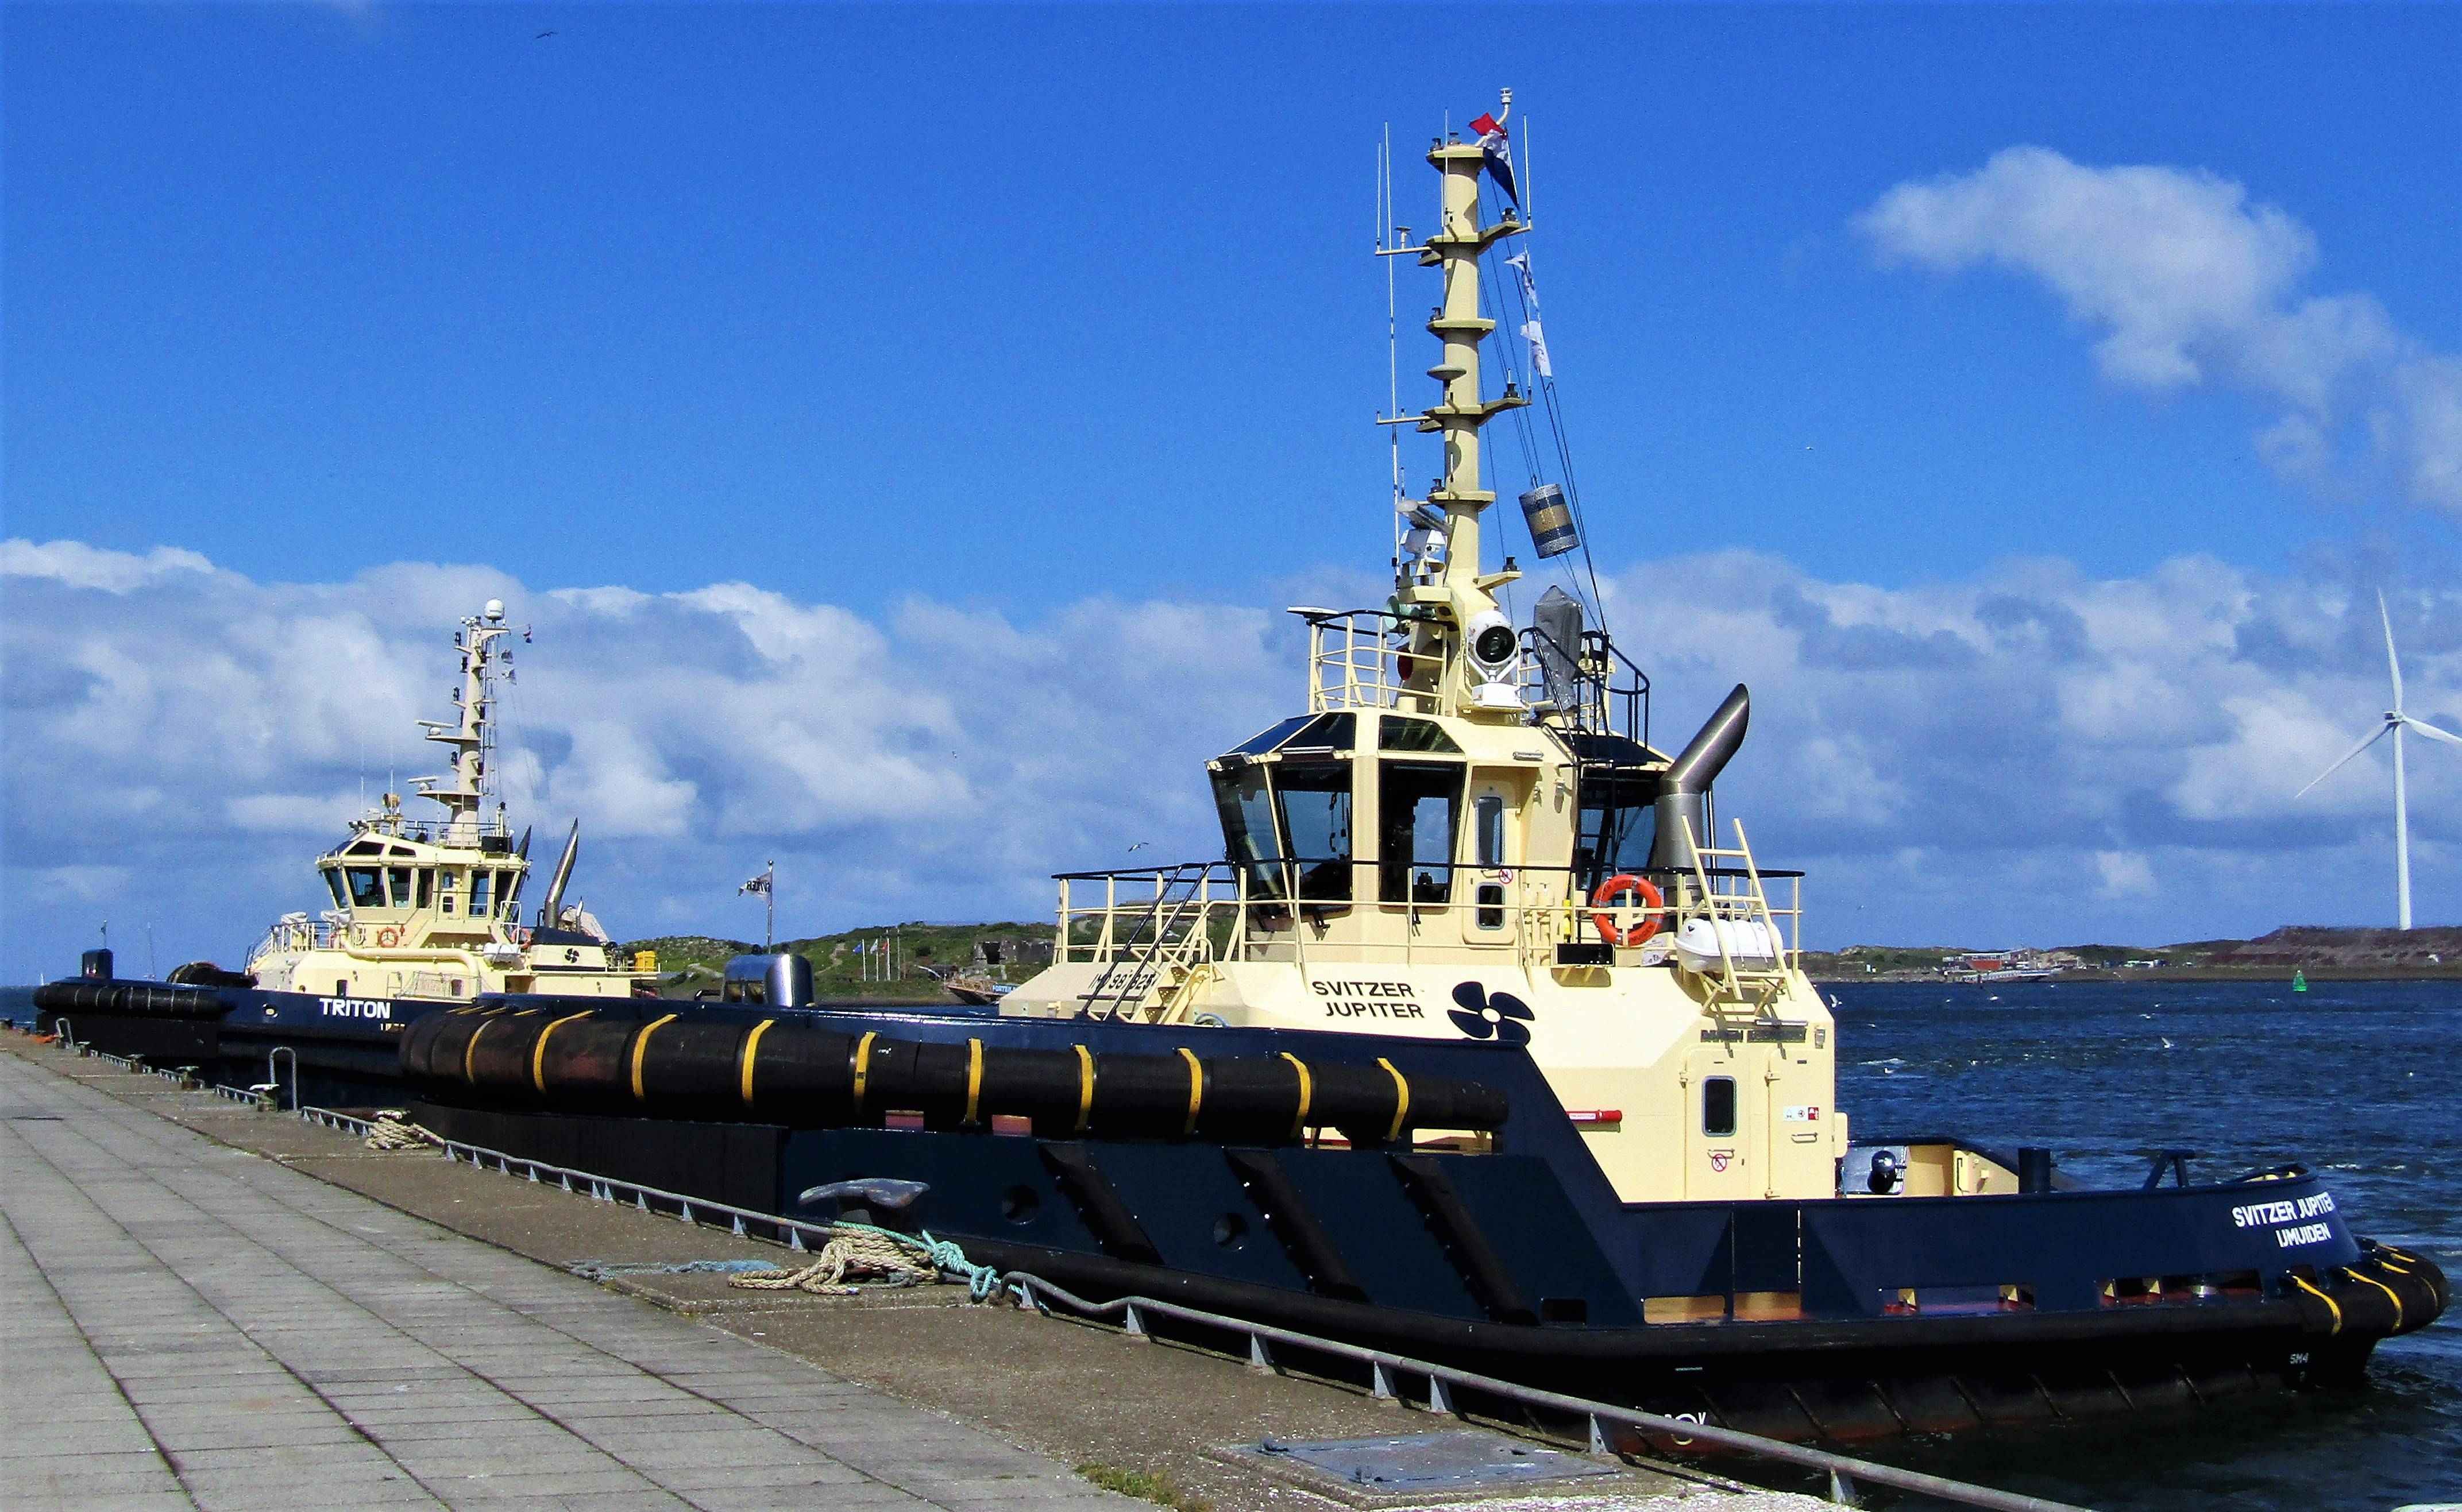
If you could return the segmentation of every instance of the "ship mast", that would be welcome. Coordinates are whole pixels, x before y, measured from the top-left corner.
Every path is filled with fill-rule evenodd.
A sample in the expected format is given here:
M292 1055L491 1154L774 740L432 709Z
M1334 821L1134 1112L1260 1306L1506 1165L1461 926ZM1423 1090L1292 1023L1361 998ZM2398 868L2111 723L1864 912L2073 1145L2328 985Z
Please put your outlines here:
M1439 362L1427 373L1441 385L1436 404L1403 421L1442 437L1444 471L1422 500L1403 500L1403 506L1442 510L1443 566L1429 582L1407 572L1394 596L1394 611L1410 628L1411 689L1437 713L1522 716L1523 705L1505 680L1512 657L1473 656L1473 641L1484 639L1489 648L1508 644L1513 631L1497 608L1492 590L1521 576L1514 568L1483 574L1480 560L1480 519L1497 496L1483 485L1480 432L1491 417L1529 403L1510 383L1497 399L1482 398L1481 344L1497 324L1480 313L1480 260L1490 245L1527 227L1509 206L1492 225L1479 224L1479 181L1487 161L1483 144L1452 137L1434 140L1426 159L1441 175L1438 228L1416 250L1421 265L1441 268L1442 298L1426 324L1442 347ZM1502 625L1507 641L1500 642L1480 632ZM1498 121L1510 112L1511 91L1506 90Z
M449 776L416 778L417 792L444 805L448 815L441 840L446 845L477 846L482 832L484 801L495 792L492 770L495 743L493 716L494 641L509 632L502 601L489 600L480 616L465 617L455 644L461 654L462 686L456 697L457 724L420 720L428 739L451 748Z

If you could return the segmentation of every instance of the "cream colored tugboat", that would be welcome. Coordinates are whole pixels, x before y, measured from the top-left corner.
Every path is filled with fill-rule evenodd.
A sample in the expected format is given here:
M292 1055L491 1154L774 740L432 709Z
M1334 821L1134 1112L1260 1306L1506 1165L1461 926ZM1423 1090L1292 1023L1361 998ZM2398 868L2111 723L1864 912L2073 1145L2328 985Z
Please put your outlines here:
M173 969L167 986L114 981L109 951L88 952L80 978L39 990L36 1007L68 1019L73 1033L99 1047L249 1084L289 1081L288 1051L305 1089L349 1101L383 1096L398 1079L398 1033L418 1012L491 993L547 991L577 996L624 998L655 988L655 962L616 949L586 908L564 903L580 841L574 824L531 925L522 923L521 901L529 873L529 834L512 836L495 784L497 683L510 664L504 605L492 599L455 634L461 675L453 721L421 721L424 737L449 752L444 775L416 779L413 795L439 803L443 814L414 818L390 792L314 863L334 906L282 916L234 972L200 961Z
M402 1036L402 1065L427 1126L496 1150L557 1160L582 1119L610 1175L778 1214L890 1178L919 1196L873 1219L960 1242L973 1258L1091 1294L1152 1297L1771 1434L1846 1438L2196 1404L2257 1387L2353 1379L2379 1340L2426 1326L2448 1302L2432 1263L2353 1235L2320 1174L2292 1165L2192 1182L2187 1152L2162 1151L2142 1186L2084 1189L2040 1149L2008 1151L1953 1137L1854 1137L1834 1104L1836 1025L1799 966L1797 878L1760 866L1741 822L1712 814L1712 786L1746 733L1741 687L1673 755L1651 744L1647 682L1570 594L1544 596L1523 627L1498 597L1518 571L1482 565L1482 429L1526 406L1528 389L1482 383L1481 259L1528 226L1512 209L1482 213L1481 181L1504 168L1500 122L1479 143L1440 138L1427 151L1442 193L1433 234L1387 249L1440 270L1436 403L1393 420L1439 437L1444 469L1423 498L1396 500L1410 524L1388 605L1360 612L1309 609L1307 706L1209 763L1226 856L1177 867L1062 877L1053 964L984 1015L815 1009L778 995L678 1015L649 1004L512 996L425 1014ZM1569 492L1536 479L1523 502L1543 556L1579 523Z
M1435 403L1397 421L1441 437L1444 471L1423 498L1396 500L1413 522L1387 607L1351 612L1298 607L1308 628L1307 708L1208 764L1229 859L1162 870L1062 877L1055 965L1004 998L1002 1012L1525 1044L1625 1200L1809 1197L1831 1193L1847 1129L1836 1109L1831 1015L1797 963L1798 873L1760 870L1739 820L1714 841L1711 784L1744 736L1749 698L1738 686L1689 745L1672 756L1646 744L1648 683L1559 586L1518 629L1495 595L1523 575L1509 559L1493 572L1482 564L1482 529L1496 498L1482 478L1482 430L1531 399L1513 380L1493 394L1482 379L1481 256L1527 228L1511 208L1482 224L1479 182L1491 158L1478 141L1432 146L1443 195L1434 234L1390 250L1441 270L1442 298L1426 324L1440 344ZM1537 485L1523 500L1542 551L1571 535L1560 485Z

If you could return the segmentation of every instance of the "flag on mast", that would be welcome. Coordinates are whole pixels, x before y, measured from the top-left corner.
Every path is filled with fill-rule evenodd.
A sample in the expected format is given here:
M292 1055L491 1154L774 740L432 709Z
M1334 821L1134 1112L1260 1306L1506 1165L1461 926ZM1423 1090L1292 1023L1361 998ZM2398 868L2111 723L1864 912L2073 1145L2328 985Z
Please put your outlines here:
M1492 115L1483 114L1469 124L1469 129L1478 134L1487 172L1518 208L1519 199L1511 165L1509 138L1504 123Z
M1518 252L1503 261L1516 270L1529 318L1519 330L1528 344L1535 372L1542 378L1552 379L1552 368L1539 316L1539 304L1529 268L1527 252Z
M739 887L739 895L748 894L763 895L770 894L772 886L772 873L766 872L754 877Z

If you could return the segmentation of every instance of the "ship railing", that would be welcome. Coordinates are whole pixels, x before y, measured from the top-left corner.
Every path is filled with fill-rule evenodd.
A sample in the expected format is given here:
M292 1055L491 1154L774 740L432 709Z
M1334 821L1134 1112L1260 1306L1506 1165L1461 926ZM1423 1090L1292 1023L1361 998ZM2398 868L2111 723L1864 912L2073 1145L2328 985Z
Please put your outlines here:
M1309 709L1312 713L1341 710L1411 709L1415 712L1435 701L1430 693L1410 690L1405 668L1404 622L1388 611L1364 609L1309 615Z
M1210 1348L1226 1335L1252 1368L1267 1374L1298 1373L1298 1360L1307 1358L1312 1377L1361 1380L1378 1402L1424 1407L1431 1415L1471 1421L1473 1405L1507 1404L1516 1410L1501 1416L1525 1431L1551 1418L1601 1458L1639 1452L1634 1440L1657 1440L1681 1450L1709 1445L1809 1472L1833 1503L1856 1506L1863 1482L1993 1512L2086 1512L2084 1508L1850 1457L1712 1423L1698 1414L1670 1415L1558 1393L1499 1377L1142 1295L1089 1300L1032 1273L973 1267L960 1253L944 1274L973 1283L977 1298L1092 1324L1115 1320L1125 1337L1152 1343L1157 1323L1167 1324L1175 1341ZM723 1227L739 1239L781 1245L791 1252L811 1253L853 1225L795 1218L638 1183L430 1134L432 1144L449 1162L700 1226ZM310 1105L295 1110L300 1120L365 1139L377 1134L376 1120Z
M1544 717L1551 715L1579 732L1621 735L1648 746L1650 731L1651 687L1647 674L1614 647L1611 637L1596 629L1584 631L1577 647L1566 647L1535 624L1520 630L1522 652L1512 672L1523 705Z
M1769 969L1734 961L1730 928L1713 930L1722 951L1716 973L1724 987L1754 979L1757 969L1782 976L1800 968L1803 873L1717 864L1720 851L1688 868L1624 868L1658 888L1662 902L1654 907L1594 902L1574 867L1418 863L1395 870L1381 862L1342 858L1295 858L1238 863L1223 861L1059 875L1054 964L1094 964L1104 968L1084 999L1095 1012L1169 1012L1204 969L1223 962L1288 960L1304 966L1318 951L1347 961L1459 961L1463 949L1512 949L1522 969L1532 974L1589 954L1592 964L1648 964L1664 959L1684 921L1700 916L1721 925L1744 918L1764 926L1782 953ZM1621 937L1654 918L1652 937L1625 946L1608 940L1609 927ZM1385 921L1353 929L1340 926L1349 915Z

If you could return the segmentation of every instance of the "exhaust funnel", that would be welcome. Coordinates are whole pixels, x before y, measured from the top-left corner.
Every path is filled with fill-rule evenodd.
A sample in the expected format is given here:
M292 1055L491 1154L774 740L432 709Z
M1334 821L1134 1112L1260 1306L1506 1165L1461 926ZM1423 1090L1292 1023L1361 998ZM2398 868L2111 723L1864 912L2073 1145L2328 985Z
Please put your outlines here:
M1715 780L1741 745L1749 721L1749 694L1746 686L1738 684L1666 770L1656 803L1656 822L1651 861L1652 868L1689 871L1695 863L1693 845L1686 841L1685 824L1689 822L1694 839L1708 838L1708 795Z

